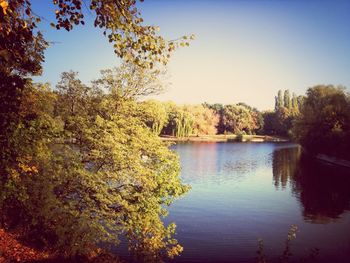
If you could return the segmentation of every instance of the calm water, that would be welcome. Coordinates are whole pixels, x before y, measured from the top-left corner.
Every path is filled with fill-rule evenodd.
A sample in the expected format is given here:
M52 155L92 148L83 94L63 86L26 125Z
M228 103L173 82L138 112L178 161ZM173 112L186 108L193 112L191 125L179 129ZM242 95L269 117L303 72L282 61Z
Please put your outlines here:
M193 187L190 192L172 205L166 222L176 221L177 227L177 238L184 247L184 251L181 256L176 258L173 262L256 262L258 238L263 239L266 257L272 262L276 261L283 252L285 242L290 225L294 224L298 226L297 238L292 241L292 261L309 258L312 249L319 248L319 253L316 262L350 262L350 171L343 171L300 158L302 152L296 144L254 143L189 143L176 145L172 147L180 155L183 181Z
M309 160L302 156L298 145L287 143L184 143L171 146L180 156L183 182L192 186L189 193L174 203L170 208L170 215L165 219L166 223L175 221L177 225L177 238L184 248L183 254L170 262L257 262L258 239L263 239L265 255L269 262L278 262L283 252L287 234L292 224L299 226L296 238L291 244L291 262L350 262L350 171L344 171ZM315 261L306 261L311 254L311 249L320 249ZM124 260L133 261L130 257L120 251L127 250L123 246L118 249L118 255L124 255Z

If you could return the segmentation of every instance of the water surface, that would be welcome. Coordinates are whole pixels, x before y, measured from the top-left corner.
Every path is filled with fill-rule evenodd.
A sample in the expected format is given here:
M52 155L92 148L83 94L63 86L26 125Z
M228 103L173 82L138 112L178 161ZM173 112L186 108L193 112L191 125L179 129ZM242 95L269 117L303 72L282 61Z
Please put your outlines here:
M183 254L172 262L256 262L258 238L264 239L264 251L269 262L277 262L283 251L289 227L293 224L298 226L297 238L292 241L291 249L292 253L291 261L299 262L310 257L312 250L319 249L317 260L311 262L350 262L350 178L349 171L344 171L306 159L302 156L300 147L296 144L281 143L181 143L172 147L180 156L182 170L181 175L183 182L192 186L191 192L170 206L170 214L166 222L176 221L177 227L177 238L184 248Z

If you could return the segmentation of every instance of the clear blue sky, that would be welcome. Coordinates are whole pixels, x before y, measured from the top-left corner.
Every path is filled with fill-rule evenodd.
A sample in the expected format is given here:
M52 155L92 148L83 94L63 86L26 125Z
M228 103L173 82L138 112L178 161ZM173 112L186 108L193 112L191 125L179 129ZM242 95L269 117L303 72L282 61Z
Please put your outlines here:
M157 97L162 100L172 100L179 103L197 103L206 102L236 103L242 101L262 109L273 108L274 97L279 89L288 89L299 94L304 94L307 88L317 84L341 84L350 87L350 1L251 1L157 0L147 0L138 4L146 23L160 26L162 34L170 39L193 33L197 36L190 47L180 49L174 54L168 68L171 85L166 92ZM42 23L41 27L47 39L58 42L47 49L43 76L38 79L56 84L60 73L71 69L80 72L81 79L86 83L98 77L99 70L116 66L121 62L114 54L112 48L100 31L92 26L93 16L87 13L87 25L75 28L72 32L58 31L50 28L47 22ZM33 0L34 11L50 21L54 21L54 8L50 1Z

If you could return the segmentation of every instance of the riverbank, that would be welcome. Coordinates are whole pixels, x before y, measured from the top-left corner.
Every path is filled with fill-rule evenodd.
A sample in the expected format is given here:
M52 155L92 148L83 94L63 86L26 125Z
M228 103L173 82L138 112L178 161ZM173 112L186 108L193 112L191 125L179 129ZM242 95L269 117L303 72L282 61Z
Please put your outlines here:
M259 135L245 135L241 136L233 135L207 135L197 136L179 137L162 135L160 138L164 141L183 142L233 142L237 141L242 142L288 142L289 140L285 138L275 136Z
M0 263L24 262L51 263L59 263L63 262L70 263L78 262L97 263L105 263L109 262L118 263L124 263L119 258L113 255L100 253L101 254L92 253L92 255L84 257L83 256L75 258L70 259L66 259L59 256L49 251L45 251L40 249L29 246L21 242L19 234L10 233L2 228L0 228Z
M18 241L18 236L11 234L0 228L0 263L15 262L45 261L50 259L50 255L46 252L40 251L33 248L27 246Z
M340 166L345 168L349 168L350 170L350 162L349 160L341 159L334 157L329 156L324 154L318 154L317 156L316 154L316 159L323 162L333 165Z

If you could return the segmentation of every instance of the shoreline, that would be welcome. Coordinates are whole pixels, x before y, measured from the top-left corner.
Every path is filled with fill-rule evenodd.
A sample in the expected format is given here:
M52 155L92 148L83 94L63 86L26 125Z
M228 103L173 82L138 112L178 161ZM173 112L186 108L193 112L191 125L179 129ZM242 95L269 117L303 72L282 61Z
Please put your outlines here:
M290 140L282 137L263 135L243 135L242 139L238 140L237 135L205 135L197 136L179 137L163 135L159 137L162 141L181 142L210 142L214 143L221 142L252 142L256 143L267 142L290 142Z
M348 160L342 159L335 157L324 154L317 154L315 157L317 160L331 165L339 166L341 167L350 169L350 161Z

